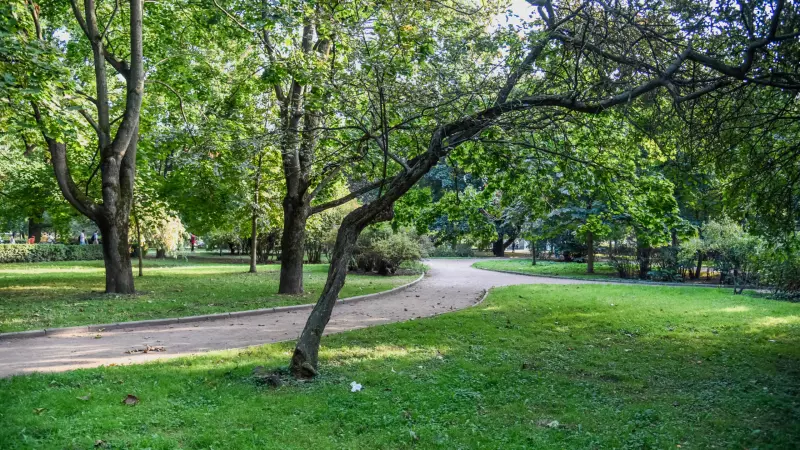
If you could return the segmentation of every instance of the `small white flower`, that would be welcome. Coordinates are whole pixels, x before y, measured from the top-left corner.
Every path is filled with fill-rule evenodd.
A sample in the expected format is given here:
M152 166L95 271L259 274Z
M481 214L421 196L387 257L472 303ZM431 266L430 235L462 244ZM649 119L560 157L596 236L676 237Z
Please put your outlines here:
M351 383L351 392L357 392L361 390L363 386L355 381L352 382Z

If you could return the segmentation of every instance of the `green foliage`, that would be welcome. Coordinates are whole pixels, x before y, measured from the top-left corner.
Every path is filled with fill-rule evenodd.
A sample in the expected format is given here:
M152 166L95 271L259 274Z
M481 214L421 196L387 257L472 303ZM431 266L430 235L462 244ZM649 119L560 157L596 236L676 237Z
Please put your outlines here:
M394 273L405 263L418 261L427 255L423 241L425 240L412 231L402 228L395 232L388 225L383 225L370 227L360 234L354 253L351 266L366 272L375 271L382 275Z
M704 237L705 243L715 262L715 267L721 274L724 280L730 280L735 286L753 284L758 283L758 268L764 243L760 238L746 233L742 227L731 219L725 218L719 221L711 221L706 226Z
M75 245L53 244L0 244L0 263L46 262L53 261L78 261L103 260L102 246L98 245Z
M470 244L457 244L452 246L444 244L429 250L429 257L453 257L470 258L475 256L475 252Z
M760 282L769 287L777 298L800 300L800 238L793 236L786 241L768 245L760 254Z

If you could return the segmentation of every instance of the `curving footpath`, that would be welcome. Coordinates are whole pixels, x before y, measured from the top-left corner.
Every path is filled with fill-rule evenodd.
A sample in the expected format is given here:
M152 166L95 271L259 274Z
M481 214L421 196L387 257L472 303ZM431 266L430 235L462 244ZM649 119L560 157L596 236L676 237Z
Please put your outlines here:
M36 372L54 372L112 364L123 365L192 355L215 350L232 349L295 339L299 336L312 305L303 308L239 317L223 317L217 320L162 325L150 327L122 328L97 332L78 330L53 335L19 339L0 340L0 377ZM481 298L485 290L495 286L522 284L568 284L593 283L585 280L559 279L495 272L471 268L476 259L438 259L425 262L431 269L422 281L408 288L364 301L338 304L326 329L326 334L440 314L473 306ZM166 352L157 352L126 354L130 350L148 347L165 347Z

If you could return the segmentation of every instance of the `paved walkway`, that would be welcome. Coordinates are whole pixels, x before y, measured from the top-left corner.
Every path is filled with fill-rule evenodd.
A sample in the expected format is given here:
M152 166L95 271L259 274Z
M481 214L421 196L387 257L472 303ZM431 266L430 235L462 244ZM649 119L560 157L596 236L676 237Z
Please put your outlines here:
M53 372L111 364L128 364L190 355L217 350L239 348L262 344L296 339L301 332L311 306L307 309L193 323L165 325L149 328L120 329L98 333L78 332L71 334L7 340L0 340L0 377L35 372ZM326 329L326 334L439 314L468 307L476 303L486 289L495 286L522 284L574 284L587 282L577 280L545 278L486 271L472 268L473 259L438 259L425 262L432 268L423 281L405 290L387 296L355 303L337 305ZM144 348L148 346L163 346L166 352L125 354L127 350Z

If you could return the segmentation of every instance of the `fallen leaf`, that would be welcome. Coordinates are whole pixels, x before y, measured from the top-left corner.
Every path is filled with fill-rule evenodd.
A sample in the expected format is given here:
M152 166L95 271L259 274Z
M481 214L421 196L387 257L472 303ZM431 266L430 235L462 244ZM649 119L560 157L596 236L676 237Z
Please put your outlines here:
M89 401L91 398L91 393L88 394L84 396L79 397L75 397L79 400L85 401Z
M33 410L35 414L39 415L45 411L46 411L47 408L34 408Z
M130 406L134 406L139 403L139 398L131 394L128 394L126 398L121 402L124 404Z
M98 334L94 336L94 339L98 339L102 338L102 335Z
M96 448L106 447L106 442L102 440L99 439L95 441L94 446Z

